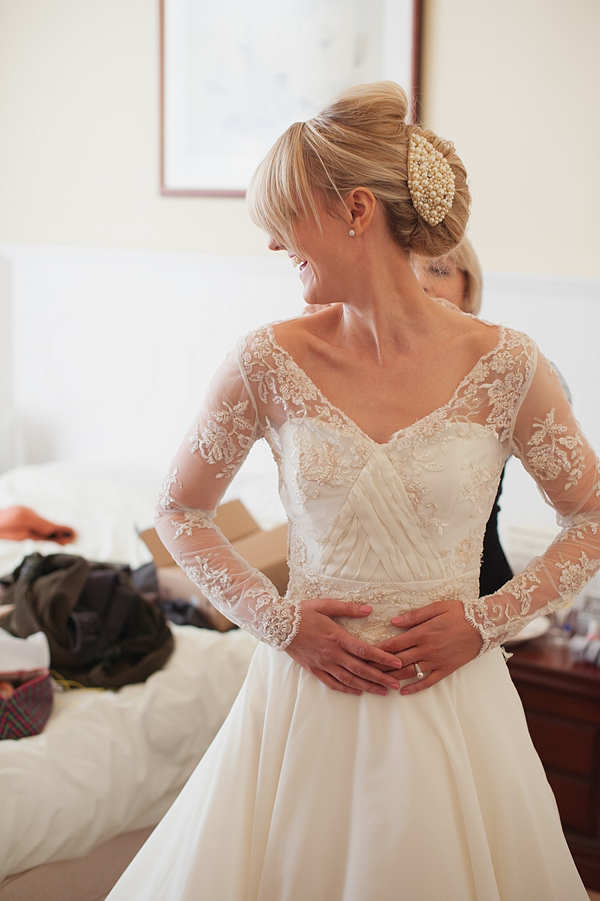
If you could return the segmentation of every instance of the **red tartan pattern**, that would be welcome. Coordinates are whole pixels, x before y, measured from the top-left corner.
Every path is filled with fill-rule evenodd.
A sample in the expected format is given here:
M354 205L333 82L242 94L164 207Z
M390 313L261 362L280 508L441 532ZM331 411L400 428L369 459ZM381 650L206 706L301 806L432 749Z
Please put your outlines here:
M38 734L42 731L51 713L53 702L53 684L50 676L47 672L17 687L11 697L7 699L0 699L0 739L17 739Z

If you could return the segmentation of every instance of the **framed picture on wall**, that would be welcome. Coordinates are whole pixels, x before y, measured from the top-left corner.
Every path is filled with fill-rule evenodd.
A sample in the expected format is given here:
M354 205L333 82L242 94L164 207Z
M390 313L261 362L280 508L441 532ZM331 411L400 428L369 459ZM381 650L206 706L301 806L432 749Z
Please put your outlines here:
M354 84L389 79L399 82L411 97L414 112L418 90L420 23L420 0L227 0L227 4L206 0L161 0L161 193L170 195L243 196L252 172L274 141L291 123L311 117L342 89Z

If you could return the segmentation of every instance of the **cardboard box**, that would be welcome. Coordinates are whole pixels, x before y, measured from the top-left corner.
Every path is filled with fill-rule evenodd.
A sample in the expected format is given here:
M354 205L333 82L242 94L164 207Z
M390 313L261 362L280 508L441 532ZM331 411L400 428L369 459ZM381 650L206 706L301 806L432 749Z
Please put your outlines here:
M266 575L273 583L282 596L286 591L289 575L287 560L287 524L267 531L261 529L241 501L235 500L221 505L218 509L214 521L231 543L235 550L254 567ZM153 527L139 533L152 554L156 567L161 595L166 599L185 600L196 605L219 631L226 631L234 627L233 623L217 610L174 561Z

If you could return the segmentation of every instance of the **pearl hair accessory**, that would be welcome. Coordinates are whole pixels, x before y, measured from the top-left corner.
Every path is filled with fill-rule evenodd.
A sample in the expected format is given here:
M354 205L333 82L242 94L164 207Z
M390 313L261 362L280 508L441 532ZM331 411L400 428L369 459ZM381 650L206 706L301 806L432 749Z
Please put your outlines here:
M348 233L350 237L354 237L355 235L355 231L354 229L350 229Z
M410 136L408 155L408 185L414 207L423 220L431 225L436 225L443 221L453 202L455 191L455 177L450 166L441 153L423 136L415 133Z

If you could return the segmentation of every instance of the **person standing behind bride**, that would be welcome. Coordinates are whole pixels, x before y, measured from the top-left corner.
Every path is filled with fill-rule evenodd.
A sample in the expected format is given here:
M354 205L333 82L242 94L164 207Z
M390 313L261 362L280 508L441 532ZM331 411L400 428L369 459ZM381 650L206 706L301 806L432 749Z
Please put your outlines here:
M221 611L260 639L246 679L229 716L182 792L108 897L113 901L475 901L588 901L561 831L559 816L500 647L530 619L562 606L600 566L600 491L597 457L581 433L554 371L527 335L472 318L423 292L412 269L411 254L440 257L462 240L471 206L464 166L450 143L406 121L407 99L400 86L385 82L349 88L317 116L287 129L254 174L249 194L250 214L268 235L270 249L286 253L297 266L305 303L324 307L320 312L256 329L238 344L215 375L202 406L172 463L158 503L157 530L179 564ZM280 495L288 517L290 582L285 596L236 553L213 522L214 511L255 440L267 439L279 468ZM566 522L565 530L543 556L492 596L479 596L479 559L485 527L508 454L518 455Z

